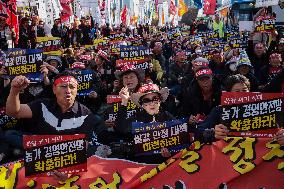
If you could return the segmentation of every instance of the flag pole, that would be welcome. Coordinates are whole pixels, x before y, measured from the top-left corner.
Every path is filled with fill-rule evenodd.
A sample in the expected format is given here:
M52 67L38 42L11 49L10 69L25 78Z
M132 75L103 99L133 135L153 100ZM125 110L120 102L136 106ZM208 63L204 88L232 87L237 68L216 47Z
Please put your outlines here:
M13 24L12 11L12 6L13 2L11 2L8 6L9 6L10 14L10 21L11 35L12 35L13 31L12 33ZM12 48L14 48L14 40L13 36L11 36L12 39ZM7 6L7 2L6 5Z

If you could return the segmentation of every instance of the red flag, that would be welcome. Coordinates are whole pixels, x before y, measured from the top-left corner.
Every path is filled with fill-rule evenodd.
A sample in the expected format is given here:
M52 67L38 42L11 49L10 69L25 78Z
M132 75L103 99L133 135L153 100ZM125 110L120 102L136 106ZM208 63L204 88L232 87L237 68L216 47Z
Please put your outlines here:
M207 15L213 15L215 14L216 4L216 0L204 0L203 9L203 13Z
M6 14L8 18L6 22L12 30L12 27L15 31L16 35L16 42L18 39L18 34L19 30L18 21L18 17L16 13L17 11L16 0L10 0L8 3L4 3L3 0L1 0L0 3L0 11L2 14Z
M125 5L122 11L121 16L121 21L125 26L126 24L127 10L127 6Z
M171 0L170 5L170 14L172 15L176 15L176 7L173 0Z
M67 19L71 18L69 17L73 15L72 7L71 6L71 2L74 0L60 0L60 4L61 4L63 10L61 11L61 15L60 17L62 22L65 22L69 20Z
M101 14L101 18L104 19L106 18L105 14L106 8L106 1L105 0L101 0L100 2L99 0L99 6Z

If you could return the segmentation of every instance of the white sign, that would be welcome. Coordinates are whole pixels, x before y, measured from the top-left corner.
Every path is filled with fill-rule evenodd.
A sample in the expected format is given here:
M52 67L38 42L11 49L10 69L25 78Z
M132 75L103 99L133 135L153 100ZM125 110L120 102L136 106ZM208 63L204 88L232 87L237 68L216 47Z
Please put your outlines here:
M60 0L51 0L52 5L53 7L53 9L54 13L53 11L54 16L52 17L56 18L59 18L60 16L60 14L63 9L59 1Z
M255 8L256 6L256 8L261 7L265 7L269 6L278 5L279 0L256 0Z
M254 29L254 25L253 21L239 21L239 31L252 31L253 33Z
M54 23L54 11L51 0L47 0L45 1L46 9L46 25L50 28L52 28Z
M115 14L115 25L118 26L119 26L120 22L120 0L116 0L115 5L116 9Z
M46 20L47 15L46 10L46 8L44 0L36 0L36 4L38 8L38 14L41 19Z

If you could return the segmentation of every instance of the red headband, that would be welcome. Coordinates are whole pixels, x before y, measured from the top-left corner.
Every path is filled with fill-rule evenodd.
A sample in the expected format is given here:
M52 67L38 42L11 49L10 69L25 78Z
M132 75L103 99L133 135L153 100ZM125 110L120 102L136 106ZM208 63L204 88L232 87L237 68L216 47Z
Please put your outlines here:
M202 75L212 75L212 70L210 69L201 69L203 70L199 70L196 74L196 78Z
M139 93L144 93L148 91L159 91L159 87L155 84L149 83L151 84L146 84L140 87L138 90Z
M192 63L196 66L208 66L209 64L205 62L194 62Z
M275 53L274 53L270 55L270 58L279 57L281 57L281 54Z
M81 62L74 62L71 66L72 69L76 68L85 69L85 64Z
M78 57L82 60L91 60L92 58L92 56L90 55L81 55Z
M78 85L78 83L76 79L72 76L62 76L58 78L54 81L53 85L56 86L61 83L76 83L74 84Z

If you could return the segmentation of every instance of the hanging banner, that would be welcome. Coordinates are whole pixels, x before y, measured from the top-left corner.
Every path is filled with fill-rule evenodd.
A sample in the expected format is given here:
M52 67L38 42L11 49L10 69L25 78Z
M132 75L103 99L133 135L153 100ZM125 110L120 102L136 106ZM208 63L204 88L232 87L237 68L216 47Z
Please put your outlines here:
M35 3L37 7L38 13L39 18L43 19L43 21L46 21L47 16L46 5L44 0L36 0Z
M101 16L101 24L104 25L106 24L106 11L107 7L106 2L107 4L106 0L100 0L99 3L100 10Z
M283 128L283 93L277 93L271 94L267 93L265 94L259 93L241 93L223 92L221 100L222 106L222 123L227 126L231 136L261 137L268 137L272 138L277 132L279 128Z
M165 123L155 122L150 123L134 122L132 124L132 133L134 136L134 147L136 156L142 155L146 155L159 154L162 148L166 148L172 153L178 152L182 149L187 148L190 142L188 127L186 119L182 119L180 120L176 120L164 122Z
M143 164L117 159L105 159L94 156L88 158L88 171L84 173L78 173L70 175L68 179L63 182L58 181L53 177L35 177L27 178L24 176L25 168L22 163L18 162L0 166L0 188L8 189L13 188L19 189L26 188L67 188L97 189L101 188L110 189L158 189L162 188L169 189L174 188L186 189L191 188L195 189L204 188L216 189L214 188L245 189L265 188L274 189L282 189L284 184L283 174L284 166L283 158L284 152L280 145L269 139L246 138L236 137L228 137L223 140L216 142L210 145L205 145L195 142L191 147L180 152L165 162L157 166Z
M49 55L60 56L62 53L61 49L60 51L61 45L61 38L55 37L37 37L36 40L36 47L37 49L41 49L43 52L43 54Z
M256 8L262 7L266 7L271 6L278 5L279 1L280 0L256 0L255 5Z
M275 30L275 23L276 19L275 18L270 16L267 16L263 17L261 16L257 18L255 22L255 32L266 33L273 33Z
M14 77L18 75L25 75L30 81L35 82L41 82L43 78L41 73L39 71L41 66L43 62L43 55L42 50L34 49L9 49L6 53L6 57L5 66L8 72L8 76L10 77Z
M60 0L51 0L54 12L54 17L56 18L60 18L61 12L63 9L63 7L61 5ZM64 22L64 20L60 20L63 22Z
M216 4L216 0L204 0L203 3L203 14L209 15L213 15L215 14L216 6L217 2Z
M62 8L61 11L60 16L61 22L68 22L69 18L74 15L73 14L73 13L71 5L71 1L74 1L72 0L60 0L60 4Z
M46 176L46 173L56 170L68 173L81 172L87 171L87 164L86 143L84 133L79 135L23 135L23 143L25 151L24 165L26 166L25 173L25 177L38 176Z
M54 11L51 0L45 0L46 12L46 20L45 24L50 28L52 28L54 24L54 22L55 16Z
M120 25L120 17L121 19L120 14L121 14L120 11L120 0L116 0L115 3L115 9L116 7L115 12L115 25L118 26Z

